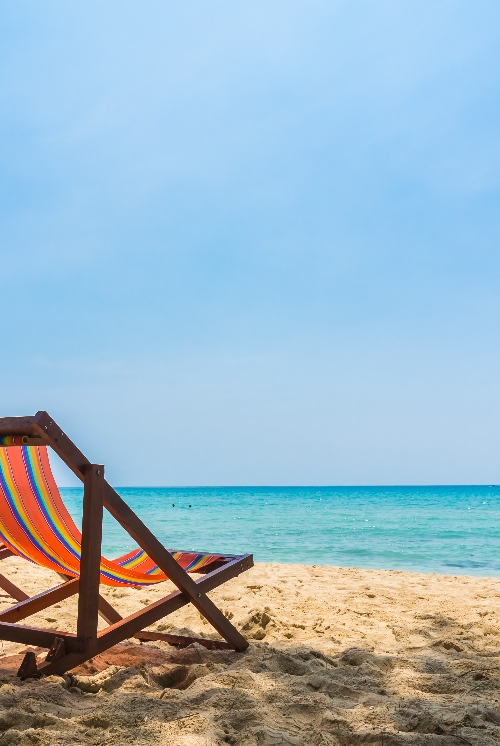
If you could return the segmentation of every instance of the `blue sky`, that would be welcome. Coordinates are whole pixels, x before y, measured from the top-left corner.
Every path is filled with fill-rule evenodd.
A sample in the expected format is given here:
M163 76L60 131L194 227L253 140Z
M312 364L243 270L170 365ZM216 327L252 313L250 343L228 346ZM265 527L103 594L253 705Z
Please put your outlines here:
M500 7L497 2L422 1L192 2L9 3L0 7L2 42L0 57L0 237L3 326L3 370L0 403L4 415L49 411L94 461L106 463L108 478L117 485L500 483L498 444L500 357L499 347Z

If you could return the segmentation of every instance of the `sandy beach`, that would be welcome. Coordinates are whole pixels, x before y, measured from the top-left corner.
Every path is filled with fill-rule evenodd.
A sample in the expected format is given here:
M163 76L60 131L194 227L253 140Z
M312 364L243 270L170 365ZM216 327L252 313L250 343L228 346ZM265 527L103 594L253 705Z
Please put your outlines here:
M479 745L500 744L500 585L499 580L411 573L293 565L258 564L250 571L210 594L252 643L245 654L208 650L196 644L181 651L162 643L126 642L63 677L21 681L14 676L26 647L3 642L0 649L0 744L117 744L185 746L309 744L313 746L354 744ZM32 594L58 583L56 575L16 558L3 560L1 572ZM123 615L166 594L166 585L146 590L104 588L104 593ZM155 626L158 630L214 636L196 611L188 607ZM76 610L74 598L31 618L25 623L73 631ZM12 602L4 595L0 599L4 609Z

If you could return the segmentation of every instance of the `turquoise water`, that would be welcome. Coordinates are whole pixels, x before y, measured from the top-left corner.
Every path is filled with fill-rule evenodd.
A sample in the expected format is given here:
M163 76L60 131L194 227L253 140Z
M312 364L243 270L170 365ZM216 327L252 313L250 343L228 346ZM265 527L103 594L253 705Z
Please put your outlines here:
M256 560L286 563L322 564L340 566L490 576L500 576L500 486L441 486L437 487L343 487L141 488L118 488L118 492L168 548L204 550L232 553L253 553ZM107 513L104 524L103 551L110 557L117 556L134 547L134 543ZM63 496L74 517L81 522L81 489L64 489Z

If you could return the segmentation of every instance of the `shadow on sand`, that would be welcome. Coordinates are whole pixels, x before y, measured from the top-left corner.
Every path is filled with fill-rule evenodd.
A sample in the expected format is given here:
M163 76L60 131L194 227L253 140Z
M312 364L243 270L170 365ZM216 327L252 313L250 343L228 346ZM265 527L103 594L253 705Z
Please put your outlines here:
M209 651L197 645L179 651L165 645L122 643L65 676L21 682L15 675L22 656L0 658L0 744L110 744L193 746L224 744L255 746L303 745L312 746L372 744L378 746L488 746L500 743L500 655L474 652L474 644L447 633L453 623L444 616L422 615L420 633L428 636L430 644L401 656L377 654L370 649L348 648L331 655L313 647L283 643L254 642L246 652Z

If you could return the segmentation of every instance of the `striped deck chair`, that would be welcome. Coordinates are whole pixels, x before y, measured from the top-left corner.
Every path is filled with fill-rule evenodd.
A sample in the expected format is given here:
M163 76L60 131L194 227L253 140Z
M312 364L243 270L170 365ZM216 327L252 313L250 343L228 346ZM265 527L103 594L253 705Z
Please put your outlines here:
M249 645L246 640L207 596L207 592L253 566L253 556L167 550L153 535L104 478L104 467L90 463L45 411L32 417L0 419L0 560L15 555L54 571L63 579L62 583L31 598L4 576L0 574L0 588L19 602L0 613L0 638L50 649L41 663L32 651L27 652L18 673L21 678L65 672L121 641L133 637L149 641L160 640L180 646L197 642L207 647L243 650ZM125 619L99 593L99 585L145 587L171 580L178 589ZM144 629L188 603L192 603L225 640L170 635ZM63 502L51 471L47 447L52 448L84 483L82 532L78 529ZM20 625L19 621L78 593L78 616L76 634ZM103 506L113 515L139 546L118 559L110 560L101 556L101 542ZM98 631L98 615L109 624L105 629ZM203 576L195 580L191 577L192 572Z

